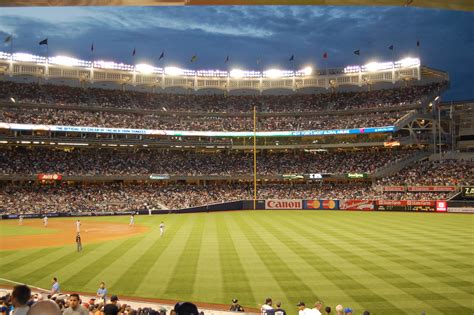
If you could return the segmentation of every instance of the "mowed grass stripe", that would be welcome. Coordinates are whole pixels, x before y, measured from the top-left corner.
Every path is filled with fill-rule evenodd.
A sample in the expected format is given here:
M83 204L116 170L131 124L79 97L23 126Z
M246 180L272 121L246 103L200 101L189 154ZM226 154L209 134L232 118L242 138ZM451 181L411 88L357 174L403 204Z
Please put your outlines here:
M73 289L80 291L84 291L85 290L90 279L94 277L103 270L108 268L110 264L110 261L114 261L118 259L122 256L124 251L127 251L138 243L144 240L144 236L139 237L133 237L117 242L109 242L105 248L98 249L96 255L87 261L78 268L70 271L68 280L64 281L64 285ZM97 289L99 284L96 283Z
M75 262L82 256L78 252L73 249L75 248L66 247L69 253L58 258L54 260L50 260L50 257L44 257L43 260L50 262L35 271L28 274L28 278L35 283L41 286L49 286L51 283L51 277L57 276L59 281L62 282L61 276L66 274L61 274L59 270L66 266ZM101 245L99 242L94 244L89 244L87 250L83 252L86 254L95 255L94 250L100 247Z
M287 300L286 295L261 257L252 244L253 240L249 238L246 231L247 227L239 225L238 216L253 215L248 213L243 212L241 213L228 213L225 217L225 223L236 250L242 257L240 259L242 266L250 282L251 291L254 297L255 304L247 306L256 307L260 307L264 302L267 297L271 294L273 299L278 300ZM241 273L240 271L236 270L235 272Z
M393 244L404 244L400 240L402 236L398 237L393 237L389 239L383 239L383 246L380 240L374 242L373 234L363 231L343 231L353 237L353 242L359 242L358 246L363 249L374 253L379 257L383 257L402 266L429 277L431 279L435 278L442 283L451 286L444 278L456 278L456 287L468 294L472 294L472 289L468 289L473 283L466 280L465 276L472 276L472 265L462 264L460 268L457 261L447 258L438 258L439 253L432 254L422 247L420 247L416 241L411 243L412 245L407 249L393 246ZM364 235L369 241L363 244L357 239ZM463 256L462 258L468 261L470 256ZM374 228L374 232L379 229ZM398 255L393 255L394 251ZM378 232L382 233L383 229ZM436 250L436 246L432 247Z
M124 269L120 269L120 275L115 283L119 285L121 290L122 294L131 295L135 294L135 293L142 283L147 281L145 278L149 270L162 253L163 249L167 247L172 237L176 230L170 233L167 231L170 235L160 238L158 229L153 232L153 237L149 242L138 243L139 249L142 254L133 256L126 252L122 258L126 258L130 263L128 268ZM178 218L178 222L189 218L188 217ZM113 289L119 286L113 285ZM124 288L121 284L126 284Z
M181 215L177 217L176 216L166 221L166 229L165 234L161 237L157 236L157 242L162 243L162 247L160 247L160 254L156 256L156 259L152 265L146 272L145 280L134 293L141 296L165 298L164 291L166 288L166 284L170 282L173 268L177 263L186 243L185 240L190 236L192 222L194 218L193 215ZM153 281L146 281L149 279L153 279Z
M243 257L237 250L230 233L230 229L227 225L225 214L221 214L214 216L218 218L215 222L217 232L218 250L219 257L223 282L222 284L223 290L222 294L227 301L231 297L238 297L239 301L242 305L248 305L255 306L257 302L255 297L252 292L252 288L250 284L250 280L242 264L241 260Z
M358 266L375 276L384 279L384 281L402 290L408 294L413 295L418 301L423 301L430 297L430 306L442 314L447 310L443 308L447 306L446 302L450 303L453 310L457 312L466 312L468 309L456 302L440 295L437 293L410 280L407 277L420 275L416 271L384 258L377 256L377 248L373 249L369 249L365 245L362 251L360 251L356 248L359 241L353 239L350 243L338 245L332 242L332 244L338 251L347 255L353 261L359 261ZM320 226L319 231L326 234L327 236L331 235L334 231ZM428 311L426 304L422 309L418 308L414 309L407 307L408 310L415 312L424 311ZM394 273L388 268L393 267L394 263L398 267L402 267L403 271L393 269L400 272ZM339 233L348 235L346 231L339 231ZM325 240L331 241L329 237ZM380 274L376 271L376 270L380 270ZM419 290L410 290L416 288Z
M252 245L262 261L270 272L284 293L287 300L292 301L297 301L301 299L302 292L306 292L314 298L314 294L309 286L298 276L293 271L286 263L283 257L280 257L278 253L271 249L270 244L262 237L270 238L270 242L275 240L270 234L258 233L255 231L259 229L255 224L248 220L248 216L239 216L236 219L240 227L246 227L245 233L251 242L249 243Z
M310 282L313 286L311 295L309 292L300 292L300 299L306 301L313 301L320 300L329 305L336 305L342 300L349 304L354 308L361 309L362 307L344 291L344 287L336 285L332 278L334 268L331 267L331 261L324 260L310 249L304 246L300 239L293 237L291 231L285 225L275 221L271 221L267 220L263 221L256 218L252 218L265 232L272 234L274 238L278 240L272 245L278 248L285 252L284 259L292 262L291 267L298 269L294 271L299 273L307 271L307 273L301 277L307 282ZM330 300L322 297L331 296ZM292 256L297 256L299 260L292 258ZM295 301L287 301L290 303L295 303Z
M193 293L196 276L197 265L201 250L202 234L203 236L205 215L201 214L194 217L193 224L190 235L186 241L185 246L178 260L177 264L175 264L170 281L167 284L164 292L165 296L175 297L177 299L181 299L186 300L190 299Z
M0 269L1 274L3 274L7 276L17 268L19 268L27 264L35 262L40 260L56 252L59 252L63 249L60 247L52 247L50 248L45 248L36 250L32 252L25 252L25 254L20 257L2 265ZM3 258L2 261L3 264Z
M223 274L222 273L222 267L219 252L219 238L222 236L218 234L216 221L219 217L213 214L206 214L205 219L204 232L202 236L200 254L199 259L197 263L196 278L194 285L194 292L190 300L197 301L201 298L207 301L215 303L228 299L230 295L225 295Z
M313 226L319 228L318 221L308 216L299 217L294 220L288 220L284 217L282 223L297 231L304 238L313 244L313 249L331 256L333 260L333 266L340 272L344 274L343 279L335 280L345 287L346 289L357 288L359 293L358 296L350 292L346 294L353 295L353 298L366 308L372 311L375 309L374 305L385 305L380 311L391 310L401 314L406 314L405 308L400 308L385 297L377 293L377 288L372 286L367 286L365 283L369 280L376 281L380 287L390 286L383 279L379 279L375 276L364 270L355 262L353 262L350 256L342 256L339 251L334 251L335 248L328 239L321 237L318 231ZM358 281L353 277L354 272L359 272L362 281ZM405 295L407 302L413 299L410 295ZM350 269L350 273L345 271ZM396 287L392 289L398 290Z

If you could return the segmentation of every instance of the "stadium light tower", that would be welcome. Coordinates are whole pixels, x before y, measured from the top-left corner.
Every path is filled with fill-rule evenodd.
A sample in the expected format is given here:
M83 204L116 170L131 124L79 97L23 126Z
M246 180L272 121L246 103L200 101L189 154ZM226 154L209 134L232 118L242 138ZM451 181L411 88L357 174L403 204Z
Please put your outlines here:
M183 74L183 69L176 67L165 67L164 72L165 70L165 74L173 76L175 76Z
M266 76L273 79L282 77L283 74L281 70L277 69L270 69L264 72L265 76Z
M229 73L232 78L242 78L244 75L244 71L240 69L232 69Z
M137 64L135 67L136 71L137 71L143 74L150 74L154 72L154 67L150 65L146 64Z

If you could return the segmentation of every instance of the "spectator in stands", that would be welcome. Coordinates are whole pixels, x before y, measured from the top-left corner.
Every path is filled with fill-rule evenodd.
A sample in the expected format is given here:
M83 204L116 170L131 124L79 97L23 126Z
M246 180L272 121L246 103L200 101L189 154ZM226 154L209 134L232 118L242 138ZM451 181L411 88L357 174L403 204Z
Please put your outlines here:
M29 309L30 309L27 303L29 300L31 296L31 291L29 287L25 285L19 285L15 286L12 292L11 297L12 303L14 307L13 315L26 315Z
M325 309L325 315L330 315L331 313L331 307L330 306L326 306Z
M71 293L68 300L69 302L69 307L67 308L63 311L63 315L89 315L88 311L85 307L81 305L81 301L79 295L75 293Z
M232 299L232 303L229 309L229 311L236 312L244 312L244 311L243 307L239 304L237 299L233 298L235 299Z
M268 314L272 314L274 309L273 308L272 303L272 299L270 298L266 298L265 302L261 307L261 311L262 315Z
M59 307L54 301L50 300L43 300L45 301L40 301L32 305L30 309L27 314L28 315L61 315L61 312Z
M60 285L56 277L55 276L52 280L52 284L51 295L52 297L59 294L60 292Z
M106 303L106 300L107 290L104 282L101 282L100 285L99 289L98 289L96 294L97 298L101 301L98 303Z
M336 309L336 314L339 315L343 315L344 311L342 310L344 310L343 306L339 304L339 305L336 306L335 311Z
M352 315L352 309L348 307L344 309L344 315Z
M105 305L104 308L103 313L104 311L104 315L115 315L119 314L119 308L117 304L119 299L118 298L116 295L112 295L110 299L110 302Z
M286 311L285 310L281 308L281 302L277 301L279 302L276 302L276 307L274 311L274 314L277 315L286 315Z
M323 306L322 302L318 301L316 302L315 302L313 310L313 315L322 315L321 311L322 311Z

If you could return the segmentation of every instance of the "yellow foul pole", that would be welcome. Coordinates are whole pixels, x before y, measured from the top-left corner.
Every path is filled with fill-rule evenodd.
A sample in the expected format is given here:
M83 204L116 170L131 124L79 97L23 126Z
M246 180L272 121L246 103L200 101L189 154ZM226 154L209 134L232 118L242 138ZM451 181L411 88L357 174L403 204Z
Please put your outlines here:
M254 184L254 190L253 205L253 209L256 210L257 190L257 160L256 141L256 106L254 106L253 113L254 126L253 131L253 152L254 176L254 180L253 178Z

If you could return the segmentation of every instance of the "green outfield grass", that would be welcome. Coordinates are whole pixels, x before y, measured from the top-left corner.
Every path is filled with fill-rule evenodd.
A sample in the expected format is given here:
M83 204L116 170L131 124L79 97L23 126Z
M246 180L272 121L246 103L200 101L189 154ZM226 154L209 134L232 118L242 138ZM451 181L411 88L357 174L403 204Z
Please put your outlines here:
M100 281L105 281L112 294L230 304L231 298L238 298L243 305L255 307L268 296L281 301L289 314L296 314L296 303L301 300L312 305L317 299L333 307L338 304L351 307L360 315L366 308L373 314L419 314L424 311L428 314L474 314L474 248L473 238L474 216L449 214L312 211L259 211L255 212L233 212L153 216L138 216L135 222L153 227L148 233L130 238L86 245L82 253L74 252L74 246L18 251L5 251L0 253L0 277L49 288L52 276L58 277L63 290L95 292ZM166 235L160 239L158 226L162 219L166 224ZM111 217L99 219L117 222L128 222L128 217ZM83 218L83 230L92 218Z
M56 233L56 229L47 229L31 227L23 226L20 227L13 225L0 224L0 237L19 235L29 235L48 234L52 234Z

